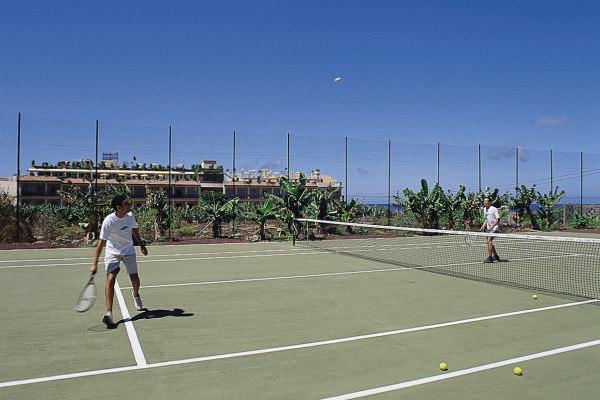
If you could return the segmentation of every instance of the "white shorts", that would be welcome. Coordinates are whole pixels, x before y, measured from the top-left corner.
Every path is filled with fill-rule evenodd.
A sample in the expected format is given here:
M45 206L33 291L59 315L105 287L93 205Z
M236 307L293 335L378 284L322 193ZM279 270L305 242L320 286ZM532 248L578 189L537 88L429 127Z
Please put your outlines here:
M126 268L128 274L134 274L138 272L138 270L136 258L136 254L127 254L123 255L111 254L105 254L104 262L107 275L115 270L120 267L120 262L122 261Z

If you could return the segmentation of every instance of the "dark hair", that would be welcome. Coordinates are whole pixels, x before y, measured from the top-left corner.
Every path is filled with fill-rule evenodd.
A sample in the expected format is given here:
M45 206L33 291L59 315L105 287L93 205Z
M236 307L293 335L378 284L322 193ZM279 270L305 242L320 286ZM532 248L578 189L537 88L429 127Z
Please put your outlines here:
M123 195L118 195L114 197L111 202L111 207L116 210L118 205L119 206L123 204L122 203L130 199L127 196Z

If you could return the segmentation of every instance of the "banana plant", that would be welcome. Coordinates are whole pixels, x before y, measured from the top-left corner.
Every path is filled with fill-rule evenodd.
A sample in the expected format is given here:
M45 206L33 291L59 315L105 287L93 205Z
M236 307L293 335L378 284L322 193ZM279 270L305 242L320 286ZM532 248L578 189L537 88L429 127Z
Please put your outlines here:
M338 219L344 222L353 223L360 209L360 206L365 197L363 197L357 202L356 199L352 199L348 204L342 201L335 202L336 209L336 214ZM351 234L354 233L353 227L350 225L346 226L346 231Z
M265 203L259 206L252 203L249 203L248 209L244 213L246 218L256 222L259 226L259 234L260 240L266 240L265 230L265 226L268 220L272 220L277 218L277 212L276 212L272 198L267 197Z
M531 206L536 200L535 184L529 189L524 185L519 188L515 188L518 194L514 197L511 197L511 208L515 209L520 223L522 220L521 214L526 212L531 221L532 227L535 231L540 229L536 217L531 208Z
M546 223L546 229L550 229L551 226L555 219L554 217L553 208L558 204L565 194L564 190L558 193L558 185L552 193L552 190L547 194L542 195L539 191L537 194L536 201L539 207L537 211L540 219L545 219Z
M7 243L12 241L15 239L16 231L16 219L15 202L13 197L9 195L6 191L0 189L0 243Z
M83 191L81 187L77 186L70 181L68 181L70 188L68 191L59 190L58 193L61 197L65 198L71 204L80 207L83 211L87 221L83 220L84 226L86 230L85 239L89 243L98 238L99 232L99 221L107 205L107 201L102 201L93 184L89 183L87 191Z
M307 211L308 217L313 219L324 220L335 217L337 210L335 206L336 201L334 195L340 189L338 188L332 191L331 186L326 191L315 190L311 191Z
M445 195L437 182L430 192L426 179L421 179L421 190L416 193L407 188L402 192L407 199L402 199L397 196L394 196L395 203L400 205L409 210L420 217L422 223L424 228L439 228L440 218L444 211L445 207L444 201Z
M476 228L478 228L481 224L480 217L481 219L481 209L483 202L483 198L484 196L482 192L477 193L470 192L465 195L460 204L460 208L463 212L463 223L466 230L470 230Z
M199 200L208 218L212 220L212 230L213 238L221 236L222 230L222 222L229 220L233 215L235 206L240 202L238 197L233 198L224 203L222 202L221 197L216 196L212 191L210 195L208 195L199 197Z
M291 183L287 177L280 177L279 181L281 190L281 196L271 195L269 196L273 201L278 218L282 219L287 225L289 232L301 232L301 226L295 222L298 218L302 218L310 202L311 196L311 191L306 189L306 181L304 173L300 173L300 177L295 185Z
M447 194L442 192L441 200L444 207L444 212L448 215L449 221L448 225L448 229L452 230L455 227L454 214L461 209L462 203L466 197L465 193L465 187L459 184L459 189L454 196L450 190Z
M157 240L164 235L169 226L168 213L168 205L165 199L165 194L162 188L155 190L150 189L149 185L146 185L146 204L150 210L154 213L154 232L155 230L154 240Z

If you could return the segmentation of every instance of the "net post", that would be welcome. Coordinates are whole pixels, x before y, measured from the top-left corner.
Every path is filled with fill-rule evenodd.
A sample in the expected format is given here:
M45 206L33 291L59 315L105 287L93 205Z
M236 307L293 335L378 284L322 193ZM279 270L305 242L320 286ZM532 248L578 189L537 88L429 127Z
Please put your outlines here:
M293 219L292 226L292 246L295 247L296 241L296 221L297 220Z
M310 222L306 221L306 227L305 225L306 233L306 248L310 247L309 246L308 241L309 243L309 234L308 236L309 223Z

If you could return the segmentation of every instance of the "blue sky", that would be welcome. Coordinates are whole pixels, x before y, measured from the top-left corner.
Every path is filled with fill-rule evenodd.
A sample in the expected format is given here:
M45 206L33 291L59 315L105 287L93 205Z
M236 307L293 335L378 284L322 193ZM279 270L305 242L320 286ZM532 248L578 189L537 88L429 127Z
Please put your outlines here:
M117 124L226 132L232 131L276 135L289 133L300 136L381 140L405 143L516 147L528 149L600 153L600 1L463 1L283 1L38 1L2 1L0 20L2 78L0 82L0 114L22 113L38 117L72 121L101 121Z

